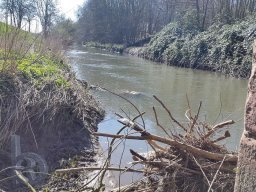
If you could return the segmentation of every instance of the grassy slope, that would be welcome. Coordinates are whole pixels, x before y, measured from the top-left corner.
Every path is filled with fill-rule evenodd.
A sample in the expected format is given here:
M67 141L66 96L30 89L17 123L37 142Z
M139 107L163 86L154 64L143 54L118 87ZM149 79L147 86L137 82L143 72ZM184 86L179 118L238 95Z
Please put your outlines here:
M25 37L23 36L27 37L25 36L30 36L30 38L34 37L34 34L28 32L21 29L19 29L13 26L7 25L4 23L0 21L0 36L3 36L11 33L14 34L12 33L20 34L18 35Z
M250 19L230 25L224 25L220 26L214 25L207 31L192 35L188 33L184 33L178 26L176 23L172 23L167 26L161 31L155 35L140 55L145 58L159 62L163 62L170 65L200 69L221 72L233 76L243 78L249 78L251 67L252 44L254 36L253 32L256 28L256 22L255 18L249 18Z
M65 79L65 72L69 71L68 66L62 63L62 58L56 57L55 53L49 50L45 51L40 50L31 52L30 49L34 43L38 44L42 43L42 39L37 37L36 35L20 29L7 25L0 21L0 42L2 46L0 48L0 58L1 56L0 65L0 72L6 73L17 74L21 75L26 78L31 80L37 85L42 84L47 81L48 82L53 81L59 86L69 86L69 83Z

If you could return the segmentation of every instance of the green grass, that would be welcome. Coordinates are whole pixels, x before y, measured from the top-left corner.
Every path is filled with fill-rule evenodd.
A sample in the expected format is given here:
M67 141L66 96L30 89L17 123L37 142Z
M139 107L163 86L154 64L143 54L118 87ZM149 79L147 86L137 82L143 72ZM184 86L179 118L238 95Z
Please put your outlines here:
M62 87L60 86L68 87L70 86L65 77L65 72L69 70L69 67L63 63L56 53L47 48L43 52L39 49L46 45L44 45L42 37L38 38L35 34L13 27L14 26L9 26L4 23L0 22L0 41L1 45L0 50L0 72L13 75L22 75L22 77L31 81L38 86L41 86L46 83L54 82L57 86ZM29 51L33 43L35 46L34 51Z
M36 83L37 85L41 85L45 83L46 82L55 82L56 85L59 86L69 87L70 86L66 79L64 78L65 74L64 74L67 69L66 65L59 61L55 61L51 58L46 56L41 56L38 54L32 54L22 59L17 61L17 68L26 78L30 79Z

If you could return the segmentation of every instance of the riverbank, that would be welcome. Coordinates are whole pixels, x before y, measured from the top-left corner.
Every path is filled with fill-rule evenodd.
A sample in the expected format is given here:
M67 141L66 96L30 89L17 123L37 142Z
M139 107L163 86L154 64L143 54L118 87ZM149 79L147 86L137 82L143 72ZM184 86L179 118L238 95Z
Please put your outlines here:
M81 164L93 165L98 161L97 157L99 140L90 133L98 130L97 126L104 116L104 112L99 105L87 91L87 83L83 82L77 81L75 75L67 64L62 54L48 44L45 49L38 51L30 51L24 55L18 50L9 52L1 51L0 74L0 104L1 108L0 117L0 156L0 168L1 172L0 179L4 180L0 185L0 189L6 191L22 189L26 191L27 187L19 181L17 185L13 185L13 181L17 179L14 172L7 167L22 165L21 173L30 180L29 182L34 188L51 191L68 190L72 187L74 189L85 184L81 181L79 184L77 177L83 177L88 173L74 174L57 175L53 174L56 169L77 167ZM38 165L34 167L29 167L33 161ZM34 50L37 50L42 44L37 47L34 46ZM28 170L33 173L26 173ZM17 155L13 156L15 152Z
M166 65L181 67L204 70L226 74L226 75L238 78L249 78L251 70L251 66L252 44L256 34L256 29L255 16L252 16L241 21L231 24L214 24L207 30L203 32L188 29L178 23L170 23L162 30L151 38L150 42L143 45L124 47L120 52L144 58L153 61L168 64ZM98 48L105 47L104 45L96 47Z
M120 44L103 44L96 42L87 42L82 45L85 47L100 49L108 51L114 53L122 54L124 50L125 46Z
M164 63L175 66L219 72L231 76L239 78L249 78L251 70L251 66L252 44L255 37L255 17L250 17L243 21L236 22L236 23L227 25L215 24L206 31L202 32L197 31L195 32L187 31L183 29L176 23L171 23L153 37L150 42L142 47L128 48L125 52L145 58L154 61Z

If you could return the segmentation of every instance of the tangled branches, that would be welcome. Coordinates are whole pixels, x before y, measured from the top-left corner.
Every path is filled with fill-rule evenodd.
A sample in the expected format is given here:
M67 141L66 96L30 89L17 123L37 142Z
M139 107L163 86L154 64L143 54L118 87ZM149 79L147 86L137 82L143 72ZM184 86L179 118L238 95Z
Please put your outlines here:
M189 108L185 114L188 120L186 124L181 123L174 117L172 113L158 97L154 97L168 114L172 122L176 124L178 131L168 129L160 123L154 106L153 109L157 125L166 135L166 137L153 134L148 131L133 119L127 119L121 115L117 114L119 122L125 126L122 129L130 129L129 134L112 134L95 132L94 135L116 139L121 139L144 140L153 148L153 151L144 156L131 149L130 151L134 161L130 164L140 164L144 166L143 170L145 178L138 182L124 187L120 187L114 191L198 191L233 191L235 174L235 169L237 162L237 154L231 153L223 146L217 143L231 136L226 127L235 123L233 120L222 122L213 126L199 120L199 116L201 107L201 102L197 111L196 116L192 114L188 101ZM224 132L223 136L217 138L215 133ZM139 117L143 118L140 112ZM103 168L107 170L108 166Z

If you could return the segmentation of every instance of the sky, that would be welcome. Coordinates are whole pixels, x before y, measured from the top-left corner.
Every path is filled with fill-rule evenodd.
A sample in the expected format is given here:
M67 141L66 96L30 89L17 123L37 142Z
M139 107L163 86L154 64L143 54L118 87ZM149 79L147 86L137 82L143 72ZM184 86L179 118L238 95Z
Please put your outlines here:
M83 5L83 3L87 0L58 0L58 7L61 13L63 13L67 18L71 18L72 20L76 20L76 13L79 7L79 6Z

